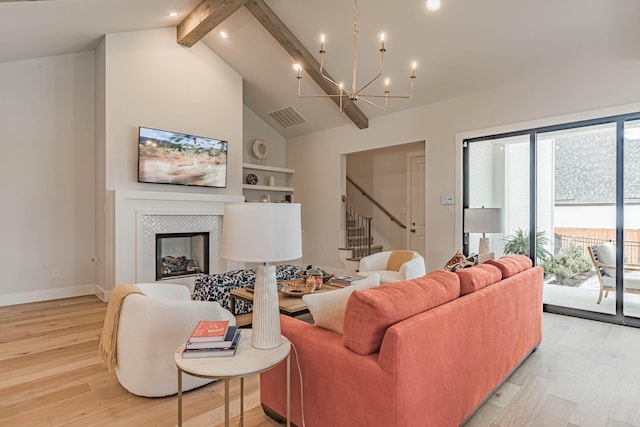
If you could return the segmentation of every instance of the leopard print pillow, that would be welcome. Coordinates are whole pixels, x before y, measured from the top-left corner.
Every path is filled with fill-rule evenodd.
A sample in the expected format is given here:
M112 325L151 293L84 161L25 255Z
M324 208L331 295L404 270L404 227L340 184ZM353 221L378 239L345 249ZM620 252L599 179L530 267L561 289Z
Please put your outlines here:
M444 269L453 272L455 272L464 268L468 268L478 264L478 254L473 253L466 257L458 250L455 255L445 264Z

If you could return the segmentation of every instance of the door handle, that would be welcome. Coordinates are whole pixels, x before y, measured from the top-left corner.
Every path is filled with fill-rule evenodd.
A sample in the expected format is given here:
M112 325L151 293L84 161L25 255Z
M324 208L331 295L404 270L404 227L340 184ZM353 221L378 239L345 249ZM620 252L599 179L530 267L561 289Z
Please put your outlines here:
M414 233L417 231L414 229L410 229L410 232Z

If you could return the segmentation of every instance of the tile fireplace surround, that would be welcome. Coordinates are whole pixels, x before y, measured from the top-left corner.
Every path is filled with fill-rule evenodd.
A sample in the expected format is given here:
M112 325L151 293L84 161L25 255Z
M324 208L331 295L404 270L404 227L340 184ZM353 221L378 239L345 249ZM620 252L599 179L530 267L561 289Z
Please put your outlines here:
M225 203L244 202L244 196L136 191L115 191L108 192L107 217L107 255L105 260L106 276L106 288L97 294L103 299L108 299L108 294L117 284L155 282L155 235L159 233L210 232L209 247L209 272L226 271L228 266L219 256L219 246L222 228L222 221Z

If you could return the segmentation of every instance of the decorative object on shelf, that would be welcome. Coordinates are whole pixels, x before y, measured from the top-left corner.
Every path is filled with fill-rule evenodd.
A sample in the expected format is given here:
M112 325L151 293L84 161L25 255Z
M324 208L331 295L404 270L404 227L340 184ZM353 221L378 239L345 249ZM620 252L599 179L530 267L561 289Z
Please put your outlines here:
M268 186L275 186L275 177L273 176L269 176L268 181Z
M259 159L264 160L269 157L269 147L268 143L264 140L260 139L255 139L252 145L252 151L254 156Z
M324 73L325 37L321 34L320 52L320 73L322 77L335 86L338 90L338 94L316 95L301 95L302 66L297 63L293 66L297 73L298 85L298 97L303 98L318 98L322 97L339 98L339 106L340 112L344 112L344 107L353 101L362 100L369 104L382 109L388 109L388 100L394 98L408 99L413 97L413 92L416 66L416 62L413 62L410 77L410 91L409 95L390 95L390 79L385 79L384 92L379 94L362 92L367 88L375 81L383 75L384 55L386 51L385 46L385 35L381 33L380 42L380 63L378 73L369 81L358 88L356 80L357 70L357 49L358 27L358 1L354 0L354 19L353 42L354 49L352 73L353 77L350 90L345 89L343 83L338 83L333 80ZM371 99L384 98L384 105L379 105Z
M478 254L481 255L490 252L490 242L484 233L499 233L503 231L502 220L502 210L499 208L483 208L466 208L464 211L464 233L482 233L482 238L480 238Z
M297 259L302 256L300 204L251 203L224 205L224 224L220 254L222 258L245 262L264 263L256 266L256 275L252 319L253 329L251 346L260 349L269 349L277 347L281 344L281 335L276 276L276 267L271 263Z
M256 185L258 182L258 177L254 174L248 174L245 179L246 183L252 185Z

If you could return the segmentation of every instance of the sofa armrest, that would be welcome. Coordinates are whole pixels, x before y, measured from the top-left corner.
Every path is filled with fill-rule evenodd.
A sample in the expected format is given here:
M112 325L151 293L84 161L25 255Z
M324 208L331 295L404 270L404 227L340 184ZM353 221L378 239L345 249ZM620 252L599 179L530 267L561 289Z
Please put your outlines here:
M351 418L349 414L353 411L359 414L366 414L359 418L360 425L394 425L388 421L395 419L395 377L383 371L379 366L377 354L364 356L356 354L344 346L341 335L289 317L281 316L282 334L288 338L293 345L291 359L291 407L292 421L298 425L302 425L300 398L300 377L297 366L298 360L304 388L304 404L305 420L323 420L323 425L344 425L344 421ZM275 368L261 374L261 400L263 404L281 415L286 414L286 363L282 363ZM372 407L389 408L389 411L371 411ZM368 398L362 399L363 388L366 384Z

